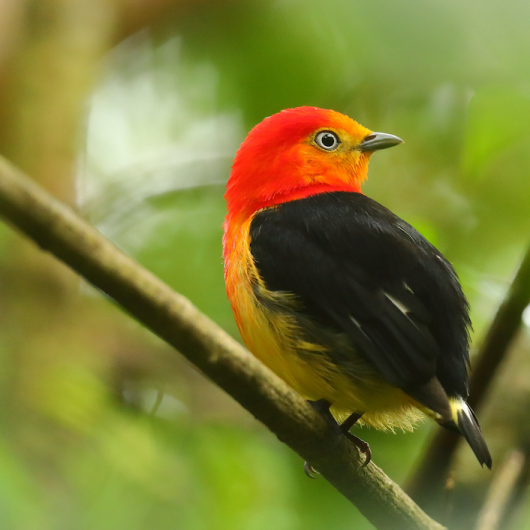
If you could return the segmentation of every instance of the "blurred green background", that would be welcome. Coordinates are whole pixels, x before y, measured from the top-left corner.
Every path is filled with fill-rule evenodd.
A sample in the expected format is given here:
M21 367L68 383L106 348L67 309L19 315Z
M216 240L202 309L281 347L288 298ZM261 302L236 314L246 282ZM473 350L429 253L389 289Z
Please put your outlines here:
M108 237L191 301L234 336L238 335L224 291L221 251L224 188L234 154L251 126L283 108L310 105L342 111L372 130L394 133L406 141L402 147L374 155L364 192L412 223L453 262L472 306L474 348L484 333L530 240L530 37L530 4L521 0L370 1L342 0L225 1L117 0L13 0L0 4L0 150L63 200L73 204ZM304 477L301 460L250 416L167 347L127 317L100 294L1 225L0 230L0 527L11 530L270 529L279 530L373 528L330 485ZM479 415L496 463L512 448L530 445L527 410L530 403L530 310L526 310L526 325L494 381L494 388ZM356 433L371 443L375 463L400 484L411 474L437 426L427 423L412 434L383 434L365 429ZM444 522L467 529L483 500L493 474L480 469L468 447L461 447L454 465L456 487L450 502L456 515ZM530 507L523 502L513 528L530 529ZM158 391L165 392L159 409L152 412Z

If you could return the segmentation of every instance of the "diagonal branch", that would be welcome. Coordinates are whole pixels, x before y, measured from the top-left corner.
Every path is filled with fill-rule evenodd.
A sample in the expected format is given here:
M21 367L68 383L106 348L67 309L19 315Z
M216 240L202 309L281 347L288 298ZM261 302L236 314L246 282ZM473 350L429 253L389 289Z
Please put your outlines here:
M393 482L373 463L362 469L358 452L344 437L339 436L313 408L207 317L201 313L185 298L174 291L122 252L64 204L56 200L0 156L0 215L32 239L42 248L50 252L111 297L142 324L176 348L205 374L227 392L304 459L311 463L341 493L347 498L379 529L438 530L444 528L431 519Z

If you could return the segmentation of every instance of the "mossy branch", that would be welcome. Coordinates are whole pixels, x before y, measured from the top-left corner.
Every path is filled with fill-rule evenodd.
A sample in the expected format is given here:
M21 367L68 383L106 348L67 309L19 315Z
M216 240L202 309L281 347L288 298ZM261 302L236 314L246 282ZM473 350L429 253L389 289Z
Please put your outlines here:
M51 253L112 298L126 311L154 333L170 344L236 400L304 459L311 463L335 488L354 504L373 525L379 529L406 530L442 530L442 526L431 519L392 481L373 463L361 469L359 452L345 437L341 436L304 400L184 297L173 291L160 280L118 249L70 208L56 199L0 156L0 215L30 238L43 249Z

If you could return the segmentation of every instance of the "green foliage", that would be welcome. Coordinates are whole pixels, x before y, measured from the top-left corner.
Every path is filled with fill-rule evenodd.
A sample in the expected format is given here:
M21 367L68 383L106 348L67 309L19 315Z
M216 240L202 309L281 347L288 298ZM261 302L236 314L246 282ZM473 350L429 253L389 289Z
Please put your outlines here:
M468 113L467 141L464 146L463 161L463 169L466 173L475 174L483 170L487 170L487 166L492 163L495 157L503 154L508 150L512 154L517 154L517 147L527 145L530 134L528 130L528 122L530 118L530 98L516 89L505 87L494 87L479 91L471 100Z

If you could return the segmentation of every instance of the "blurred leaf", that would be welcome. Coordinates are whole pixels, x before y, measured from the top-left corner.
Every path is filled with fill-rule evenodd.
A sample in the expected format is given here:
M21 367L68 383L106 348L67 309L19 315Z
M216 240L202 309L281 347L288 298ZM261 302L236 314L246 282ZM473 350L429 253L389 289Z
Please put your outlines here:
M123 240L141 262L179 292L190 298L198 307L223 327L238 336L225 292L222 256L222 227L226 209L223 197L224 186L205 186L158 195L149 199L143 212L142 219L138 221L133 230L126 232Z
M472 99L469 106L468 123L462 161L463 170L465 174L475 176L496 157L505 150L516 145L526 146L530 140L530 98L517 90L502 87L479 90Z
M41 530L51 527L49 523L51 518L47 516L41 492L34 480L20 460L7 445L0 443L0 526L7 529L18 530Z

